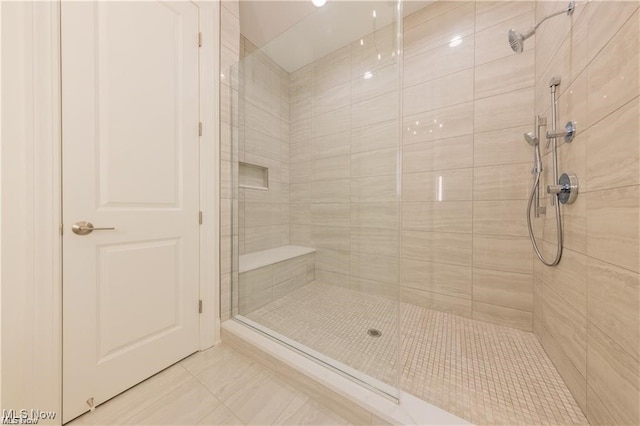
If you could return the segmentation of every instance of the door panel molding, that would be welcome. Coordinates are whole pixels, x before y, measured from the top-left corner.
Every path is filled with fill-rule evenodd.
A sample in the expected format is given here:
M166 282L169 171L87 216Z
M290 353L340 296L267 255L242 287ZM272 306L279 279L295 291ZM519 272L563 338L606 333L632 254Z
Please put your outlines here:
M111 230L82 235L67 232L63 237L63 421L68 421L199 350L199 278L200 229L199 122L199 9L194 3L178 2L169 5L156 0L143 2L71 2L62 4L61 13L62 102L63 222L72 223L88 220ZM118 204L120 209L103 209L105 202Z

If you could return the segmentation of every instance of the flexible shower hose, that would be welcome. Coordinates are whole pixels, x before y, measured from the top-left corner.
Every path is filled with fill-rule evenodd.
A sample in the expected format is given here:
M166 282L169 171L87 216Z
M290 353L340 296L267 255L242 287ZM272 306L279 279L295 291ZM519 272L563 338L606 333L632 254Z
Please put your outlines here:
M556 195L552 195L556 197L555 204L555 212L557 228L557 235L558 241L555 259L551 262L547 261L539 249L533 232L531 217L531 210L535 195L536 188L538 187L540 181L541 171L538 171L533 185L529 199L527 211L527 223L530 237L535 252L540 261L547 266L554 266L558 264L561 258L563 249L563 236L562 221L560 209L560 203Z

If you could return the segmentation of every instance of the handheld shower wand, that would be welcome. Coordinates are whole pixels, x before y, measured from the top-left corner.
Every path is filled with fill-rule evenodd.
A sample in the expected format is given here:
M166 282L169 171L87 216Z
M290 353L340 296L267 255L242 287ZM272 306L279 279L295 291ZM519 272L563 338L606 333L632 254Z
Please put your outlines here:
M549 15L545 17L525 32L521 33L514 29L510 29L508 33L508 37L509 43L513 51L517 53L521 53L523 51L524 41L533 35L541 24L547 20L558 15L566 13L567 16L571 16L575 8L575 1L571 0L568 5L567 8Z

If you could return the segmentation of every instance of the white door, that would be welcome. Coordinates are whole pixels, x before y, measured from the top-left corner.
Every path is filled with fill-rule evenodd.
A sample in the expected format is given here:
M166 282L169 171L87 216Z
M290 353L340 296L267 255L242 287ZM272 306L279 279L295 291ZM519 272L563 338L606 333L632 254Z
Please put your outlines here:
M62 2L62 129L63 153L63 421L68 421L88 410L90 403L99 404L196 351L198 347L199 251L199 156L198 8L190 2L167 3L157 1L125 2L98 1L94 2ZM72 225L89 221L96 228L116 228L112 230L96 230L84 236L72 232Z

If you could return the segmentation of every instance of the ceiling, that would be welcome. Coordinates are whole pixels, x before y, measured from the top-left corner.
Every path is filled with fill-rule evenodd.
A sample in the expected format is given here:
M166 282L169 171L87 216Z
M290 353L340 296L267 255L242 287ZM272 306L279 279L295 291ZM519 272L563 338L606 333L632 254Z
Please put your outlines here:
M375 28L379 29L393 22L395 14L395 1L359 1L329 0L322 8L316 8L310 0L270 1L270 0L240 1L240 29L244 36L288 72L292 72L372 32L375 23ZM433 1L405 1L403 3L403 13L405 17ZM373 9L377 18L373 19Z

